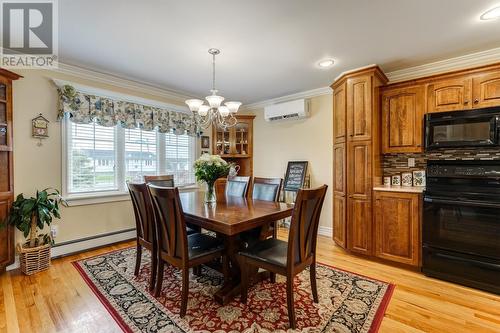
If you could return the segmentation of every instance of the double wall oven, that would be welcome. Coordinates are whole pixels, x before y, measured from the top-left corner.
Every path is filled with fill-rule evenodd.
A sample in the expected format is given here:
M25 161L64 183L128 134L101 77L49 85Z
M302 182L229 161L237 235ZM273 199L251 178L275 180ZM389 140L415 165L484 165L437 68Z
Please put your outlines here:
M423 245L423 256L422 269L425 274L500 294L500 161L428 161L427 176L427 186L424 196L423 229L422 239Z

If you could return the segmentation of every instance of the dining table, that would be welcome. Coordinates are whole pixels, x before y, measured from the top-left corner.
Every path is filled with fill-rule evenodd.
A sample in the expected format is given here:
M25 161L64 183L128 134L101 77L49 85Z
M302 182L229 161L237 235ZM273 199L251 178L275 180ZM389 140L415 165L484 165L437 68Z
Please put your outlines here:
M242 249L243 245L240 234L258 227L265 227L273 222L292 216L293 204L258 200L254 200L250 198L227 196L219 198L217 202L205 203L205 194L201 191L180 192L180 198L185 220L185 222L216 233L217 237L223 238L230 265L229 276L214 296L216 301L224 305L232 301L240 292L241 272L239 268L238 251Z

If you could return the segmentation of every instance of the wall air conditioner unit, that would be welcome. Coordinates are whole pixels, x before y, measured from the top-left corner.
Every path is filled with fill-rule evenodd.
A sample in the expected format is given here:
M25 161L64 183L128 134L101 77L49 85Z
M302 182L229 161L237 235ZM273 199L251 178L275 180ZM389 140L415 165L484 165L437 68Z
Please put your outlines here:
M301 119L309 117L310 113L309 108L309 100L302 99L276 104L265 107L264 112L265 120L269 122L282 120L289 119Z

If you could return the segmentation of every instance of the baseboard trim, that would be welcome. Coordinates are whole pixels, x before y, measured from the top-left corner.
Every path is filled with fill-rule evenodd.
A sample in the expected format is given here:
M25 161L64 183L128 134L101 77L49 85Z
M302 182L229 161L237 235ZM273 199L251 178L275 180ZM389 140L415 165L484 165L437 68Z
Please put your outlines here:
M333 229L334 228L330 227L319 226L318 230L318 234L324 236L330 237L331 238L333 234Z
M124 230L118 231L96 235L59 243L53 246L51 250L51 258L54 259L98 248L133 239L136 237L136 232L135 228L131 228ZM11 265L6 268L7 271L19 268L18 256L16 256L16 261Z

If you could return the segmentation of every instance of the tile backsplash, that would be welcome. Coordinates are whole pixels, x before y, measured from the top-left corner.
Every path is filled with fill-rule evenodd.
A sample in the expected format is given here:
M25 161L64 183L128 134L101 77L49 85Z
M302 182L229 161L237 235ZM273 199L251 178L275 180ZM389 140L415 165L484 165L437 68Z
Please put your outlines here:
M500 149L482 149L457 149L443 150L426 153L411 153L387 154L383 156L382 166L384 171L384 176L391 176L402 172L425 169L426 167L427 160L500 160ZM415 158L415 167L408 167L408 158Z

